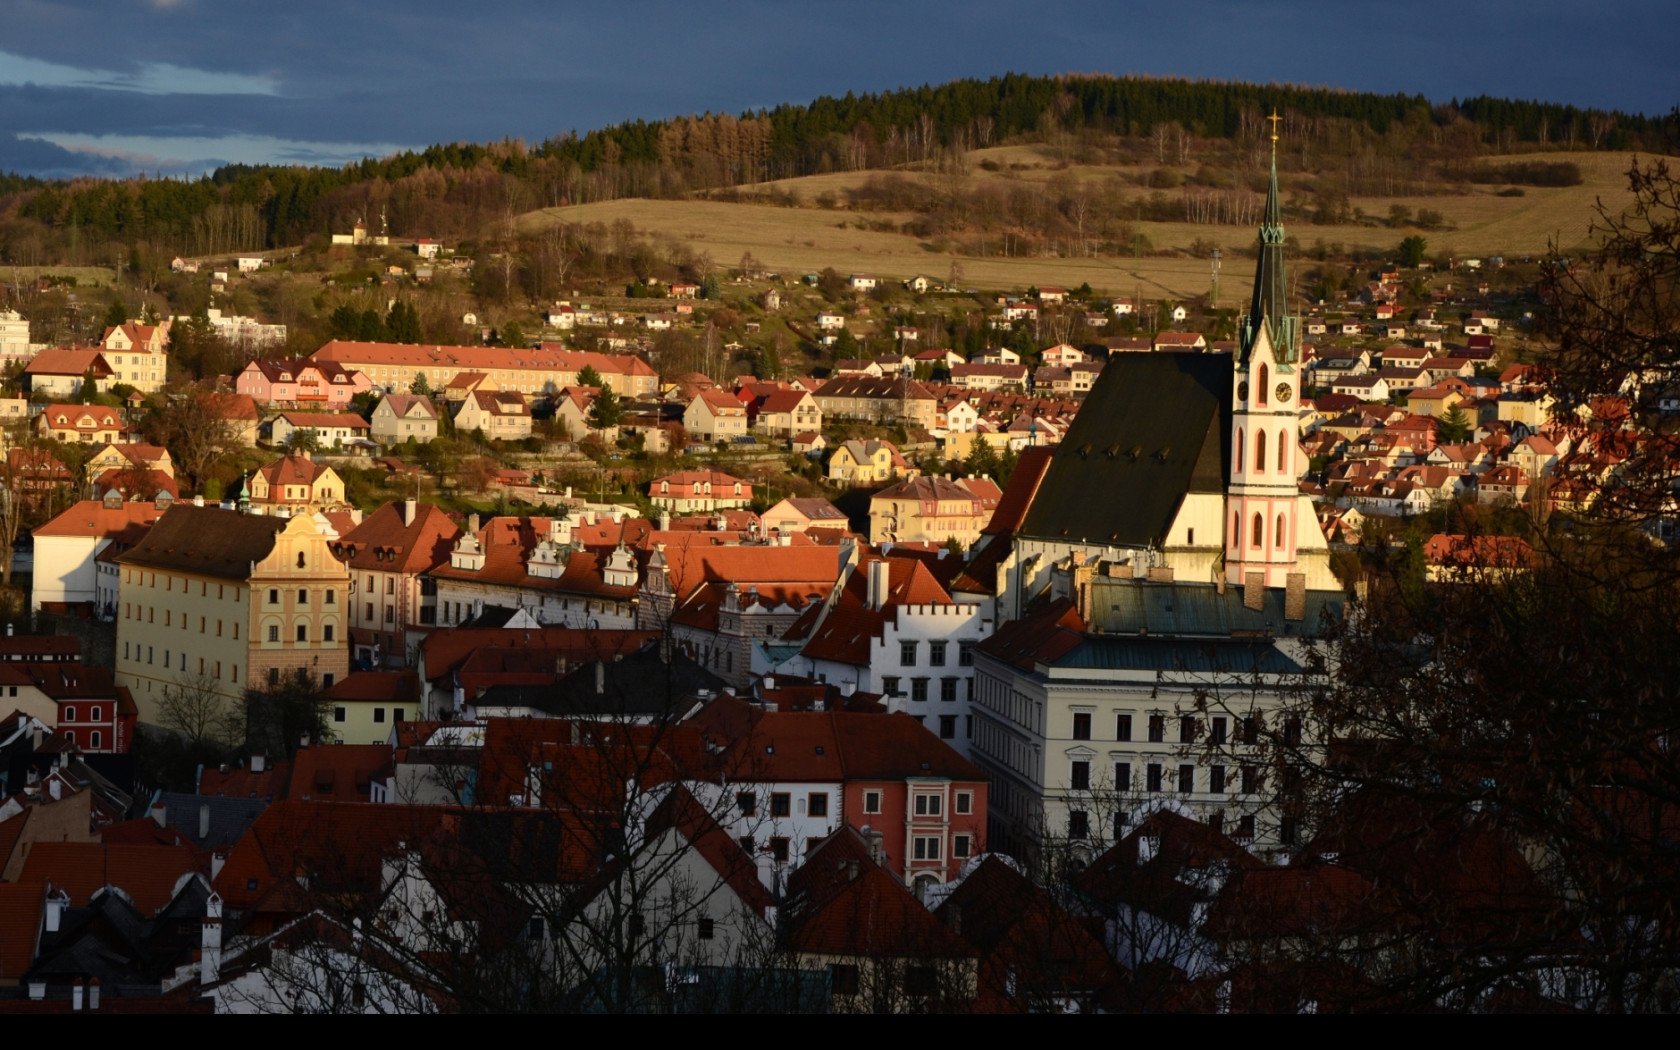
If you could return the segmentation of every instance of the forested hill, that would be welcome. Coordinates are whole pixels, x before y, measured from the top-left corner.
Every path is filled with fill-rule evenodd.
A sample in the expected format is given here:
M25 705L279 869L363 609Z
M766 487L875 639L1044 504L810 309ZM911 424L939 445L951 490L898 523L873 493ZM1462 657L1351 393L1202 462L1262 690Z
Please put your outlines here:
M1260 140L1271 111L1282 113L1285 141L1318 159L1375 152L1414 164L1444 163L1494 153L1541 149L1674 150L1680 142L1680 120L1485 97L1436 104L1423 97L1288 86L1130 77L1012 75L787 105L751 113L629 122L528 147L518 142L440 145L338 168L228 166L198 180L148 179L54 182L0 175L0 244L14 260L22 237L36 258L59 258L79 244L115 242L197 254L280 246L386 212L393 236L473 236L489 221L526 208L624 196L666 196L818 173L929 162L955 152L1026 139L1162 145L1168 139Z

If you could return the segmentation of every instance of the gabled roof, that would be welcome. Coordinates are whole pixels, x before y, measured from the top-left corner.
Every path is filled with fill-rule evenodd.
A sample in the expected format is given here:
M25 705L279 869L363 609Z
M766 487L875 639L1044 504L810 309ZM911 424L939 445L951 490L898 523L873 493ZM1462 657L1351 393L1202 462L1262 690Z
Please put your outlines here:
M129 501L115 507L109 507L101 500L82 500L33 531L35 537L67 537L76 536L97 539L112 539L134 525L149 525L155 523L162 514L153 502Z
M24 369L24 374L83 377L91 367L96 377L109 376L113 370L103 355L103 351L95 349L46 349L38 352Z
M1097 543L1131 547L1160 546L1186 494L1196 492L1222 493L1228 462L1233 373L1231 358L1224 354L1122 354L1109 359L1052 460L1018 534L1052 541Z
M449 563L451 550L461 530L441 509L430 503L417 503L413 523L405 526L403 503L387 502L334 544L334 553L351 568L387 572L420 573Z
M334 428L343 428L366 430L369 426L368 421L353 413L284 412L278 416L294 427L319 429Z
M398 418L413 418L415 413L426 418L435 420L438 416L435 407L429 398L417 395L389 394L382 403Z
M288 798L294 800L369 802L373 781L389 774L392 764L392 747L387 744L362 744L350 743L300 748L294 756Z
M162 516L143 540L119 559L122 564L243 580L248 577L251 564L265 559L273 549L276 534L287 528L288 520L265 515L240 514L236 511L174 503Z
M898 879L873 862L859 832L845 825L821 843L790 877L787 903L788 945L796 952L824 955L929 959L972 958L978 953L923 907Z
M49 882L71 894L72 906L83 906L102 888L113 885L123 890L141 914L150 917L165 907L173 898L182 876L201 871L198 852L188 847L44 841L35 843L23 867L20 882Z
M270 484L270 497L274 498L275 486L290 485L312 485L331 469L327 464L316 462L306 455L297 454L285 456L260 468L259 472Z
M0 981L11 983L22 977L34 962L42 931L47 888L39 878L31 881L0 883ZM22 822L26 816L21 815L6 823Z

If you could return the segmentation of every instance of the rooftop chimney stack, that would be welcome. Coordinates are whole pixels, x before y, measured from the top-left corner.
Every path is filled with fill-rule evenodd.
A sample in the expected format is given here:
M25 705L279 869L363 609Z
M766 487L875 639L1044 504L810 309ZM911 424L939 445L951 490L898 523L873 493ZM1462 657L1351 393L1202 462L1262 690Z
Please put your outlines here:
M405 529L413 525L417 510L417 501L411 498L404 501L403 508L403 521Z
M1306 615L1305 596L1305 573L1288 573L1286 577L1285 611L1284 615L1285 621L1303 621Z
M1250 571L1245 573L1243 600L1244 607L1253 611L1262 611L1264 607L1265 573L1261 571Z
M869 563L867 585L867 607L872 610L880 610L886 602L890 588L890 567L885 559L878 559Z

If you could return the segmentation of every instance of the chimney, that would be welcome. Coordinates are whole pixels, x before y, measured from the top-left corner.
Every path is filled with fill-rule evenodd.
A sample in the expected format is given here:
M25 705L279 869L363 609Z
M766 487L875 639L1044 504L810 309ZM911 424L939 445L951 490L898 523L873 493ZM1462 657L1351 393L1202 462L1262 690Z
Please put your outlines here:
M54 801L60 800L62 796L62 781L55 777L49 780L49 789L51 796Z
M1297 572L1286 574L1286 588L1284 617L1286 621L1302 621L1305 616L1305 574Z
M1159 837L1152 835L1140 836L1137 843L1137 862L1139 866L1145 865L1154 859L1159 847Z
M603 695L605 683L605 665L604 661L597 660L595 663L595 691L597 695Z
M48 893L45 904L45 932L54 933L60 931L64 910L69 906L70 900L68 894L61 890L55 890Z
M201 840L207 838L210 830L211 809L207 802L200 804L198 818L198 836Z
M204 507L204 500L202 495L194 496L193 503L194 507Z
M868 851L871 861L878 866L885 866L886 862L883 841L883 832L866 826L864 833L868 846Z
M477 512L469 514L467 524L467 532L476 536L480 529L480 520Z
M155 803L151 806L150 813L151 817L159 828L163 828L167 826L167 810L165 804L160 801Z
M411 498L404 501L403 508L403 522L405 527L412 527L417 509L417 501Z
M668 510L662 510L658 518L658 530L664 532L670 530L671 522L671 516Z
M872 610L879 610L885 605L890 589L890 567L885 559L878 559L868 564L867 591L867 607Z
M1255 611L1262 611L1264 607L1265 575L1263 571L1250 571L1245 573L1243 597L1243 604L1245 608Z
M100 1008L101 981L97 978L92 978L89 982L87 987L88 999L88 1010L95 1011Z
M1153 583L1172 583L1174 579L1174 569L1169 566L1148 567L1146 574L1147 581Z
M772 691L776 688L774 675L765 675L762 680L762 689L767 692Z
M266 766L266 759L264 755L258 754L250 757L250 770L253 774L264 773Z

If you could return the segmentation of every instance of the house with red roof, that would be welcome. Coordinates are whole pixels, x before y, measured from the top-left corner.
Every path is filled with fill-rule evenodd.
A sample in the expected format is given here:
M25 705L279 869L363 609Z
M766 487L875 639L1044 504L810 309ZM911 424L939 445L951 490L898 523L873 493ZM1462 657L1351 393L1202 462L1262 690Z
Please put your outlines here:
M908 713L959 752L966 755L973 724L973 647L991 635L994 626L989 605L955 602L922 560L867 555L856 566L848 566L834 599L808 609L783 635L783 646L799 645L797 654L783 658L767 643L760 648L761 658L775 670L809 677L850 690L884 694L889 710Z
M114 495L104 499L80 501L35 530L35 565L32 581L31 605L39 611L45 602L72 605L95 602L97 595L97 571L95 559L116 538L134 527L147 528L161 516L165 507L152 502L129 501Z
M89 444L114 444L122 441L126 433L126 424L116 410L106 406L64 403L45 406L35 422L35 431L40 436L70 443Z
M331 466L313 461L310 453L302 452L284 457L260 468L246 480L245 495L253 505L280 508L296 513L307 510L338 507L344 502L344 483Z
M753 669L762 669L762 656L755 656L758 647L778 645L789 628L811 607L827 601L853 552L838 546L784 545L710 545L692 544L659 546L649 556L636 607L636 626L649 630L668 630L673 640L710 671L737 688L744 688Z
M458 433L469 434L480 431L487 440L522 440L532 435L532 418L528 402L524 395L516 391L478 389L462 401L454 416L454 424Z
M369 424L372 439L388 446L412 440L419 444L430 443L438 434L438 411L429 398L417 395L391 394L381 400L371 414Z
M251 397L256 404L342 412L348 408L356 394L370 390L372 385L368 377L360 371L328 360L295 359L291 360L253 360L235 378L235 393Z
M723 509L748 507L753 500L753 491L750 483L716 470L680 471L654 479L650 484L649 497L654 506L680 514L698 512L708 513Z
M783 390L771 393L757 402L753 428L776 437L790 438L797 433L822 430L823 413L811 393L801 390Z
M31 394L41 394L51 398L71 398L79 395L85 378L91 371L96 391L107 392L113 383L114 370L98 349L68 349L50 348L38 352L23 369Z
M641 568L635 553L622 544L607 549L573 545L570 519L535 517L493 517L480 526L476 514L454 539L446 561L427 569L424 576L436 590L437 623L452 626L478 622L489 612L498 612L503 624L512 613L522 615L530 624L613 630L637 626L637 594Z
M870 501L870 542L947 542L953 539L966 546L972 544L986 524L1001 495L996 484L985 477L954 479L922 476L901 481L874 494Z
M367 661L370 666L408 667L410 650L440 622L436 583L425 574L449 563L451 550L462 531L439 507L409 499L402 503L388 502L330 544L332 551L350 570L354 590L351 596L350 635L353 660Z
M700 391L686 408L682 418L684 428L694 437L707 442L732 440L748 433L748 410L735 395L720 389Z

